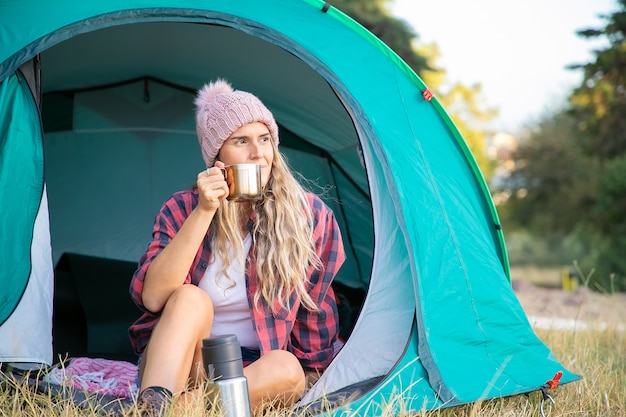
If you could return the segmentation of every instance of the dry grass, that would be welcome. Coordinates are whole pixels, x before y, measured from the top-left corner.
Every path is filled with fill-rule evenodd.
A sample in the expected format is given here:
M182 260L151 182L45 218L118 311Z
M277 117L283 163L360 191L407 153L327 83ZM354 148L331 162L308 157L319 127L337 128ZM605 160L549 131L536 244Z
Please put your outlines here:
M562 386L550 392L556 404L544 406L546 416L619 417L626 415L626 332L610 327L602 330L571 331L545 330L537 330L538 334L567 368L574 372L585 376L582 380ZM32 389L24 384L5 382L0 385L0 417L29 416L35 417L50 416L62 416L71 417L99 415L96 411L78 407L67 401L60 401L54 397L33 393ZM425 411L415 414L422 417L533 417L540 416L540 392L530 394L481 402L447 409ZM169 415L199 416L203 413L191 407L170 412ZM264 416L279 417L290 415L290 411L267 411ZM137 416L137 410L131 409L124 415L129 416ZM206 413L210 417L217 413Z
M556 267L554 268L538 267L530 265L528 266L521 266L511 267L511 280L523 280L537 286L551 288L561 288L562 284L561 280L564 267L562 268Z
M547 330L536 331L568 369L583 376L582 380L561 386L548 392L554 398L555 404L551 406L547 404L544 408L546 416L609 417L622 417L626 415L626 333L613 327L602 330L591 330L582 332ZM477 404L422 414L426 416L457 417L494 417L499 416L532 417L539 416L540 393L534 393L528 396L519 396L489 401Z

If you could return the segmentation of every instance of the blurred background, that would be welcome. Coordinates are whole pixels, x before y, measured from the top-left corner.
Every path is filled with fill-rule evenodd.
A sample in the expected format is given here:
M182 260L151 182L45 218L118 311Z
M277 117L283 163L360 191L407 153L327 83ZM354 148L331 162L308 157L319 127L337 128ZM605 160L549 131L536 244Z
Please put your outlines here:
M513 276L520 275L538 285L566 287L582 285L599 292L612 293L626 290L626 39L626 0L531 0L524 2L505 0L444 0L427 2L414 0L333 0L332 4L369 29L400 55L430 87L452 118L471 149L489 186L503 225Z

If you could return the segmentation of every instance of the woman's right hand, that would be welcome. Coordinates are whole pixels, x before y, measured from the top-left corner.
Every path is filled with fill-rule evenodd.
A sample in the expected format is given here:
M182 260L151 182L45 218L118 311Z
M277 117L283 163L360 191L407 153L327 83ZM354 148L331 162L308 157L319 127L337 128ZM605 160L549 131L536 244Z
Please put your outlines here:
M222 171L224 165L221 161L216 161L215 166L207 169L199 173L197 179L197 186L199 194L199 207L209 211L216 211L219 207L221 203L229 194L229 190Z

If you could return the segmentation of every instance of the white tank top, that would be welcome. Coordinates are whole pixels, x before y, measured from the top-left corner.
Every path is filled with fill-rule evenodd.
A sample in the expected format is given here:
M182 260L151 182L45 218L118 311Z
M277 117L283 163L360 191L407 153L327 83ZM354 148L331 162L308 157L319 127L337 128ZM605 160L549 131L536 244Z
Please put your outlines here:
M245 258L237 257L228 268L228 274L235 284L223 274L216 276L222 268L222 260L217 252L213 252L214 260L209 265L198 286L208 293L214 304L214 320L211 335L215 336L229 334L235 334L241 346L246 348L259 349L259 344L253 327L251 313L248 301L245 279ZM244 240L244 253L248 253L252 243L251 235L249 233Z

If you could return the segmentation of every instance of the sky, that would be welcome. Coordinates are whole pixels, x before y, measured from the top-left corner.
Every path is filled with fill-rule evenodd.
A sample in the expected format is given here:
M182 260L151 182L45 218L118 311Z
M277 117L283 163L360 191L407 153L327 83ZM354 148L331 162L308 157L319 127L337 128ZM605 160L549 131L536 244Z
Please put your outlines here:
M481 84L486 106L498 108L499 114L491 127L497 130L514 134L525 126L533 124L544 112L557 110L565 103L568 93L582 81L582 70L566 70L567 65L591 62L594 57L591 50L607 43L587 40L576 35L577 30L588 28L604 28L606 21L597 16L610 14L618 9L615 0L394 0L390 4L393 15L406 21L418 34L420 43L437 43L441 54L436 66L446 70L448 82L460 82L465 85Z

